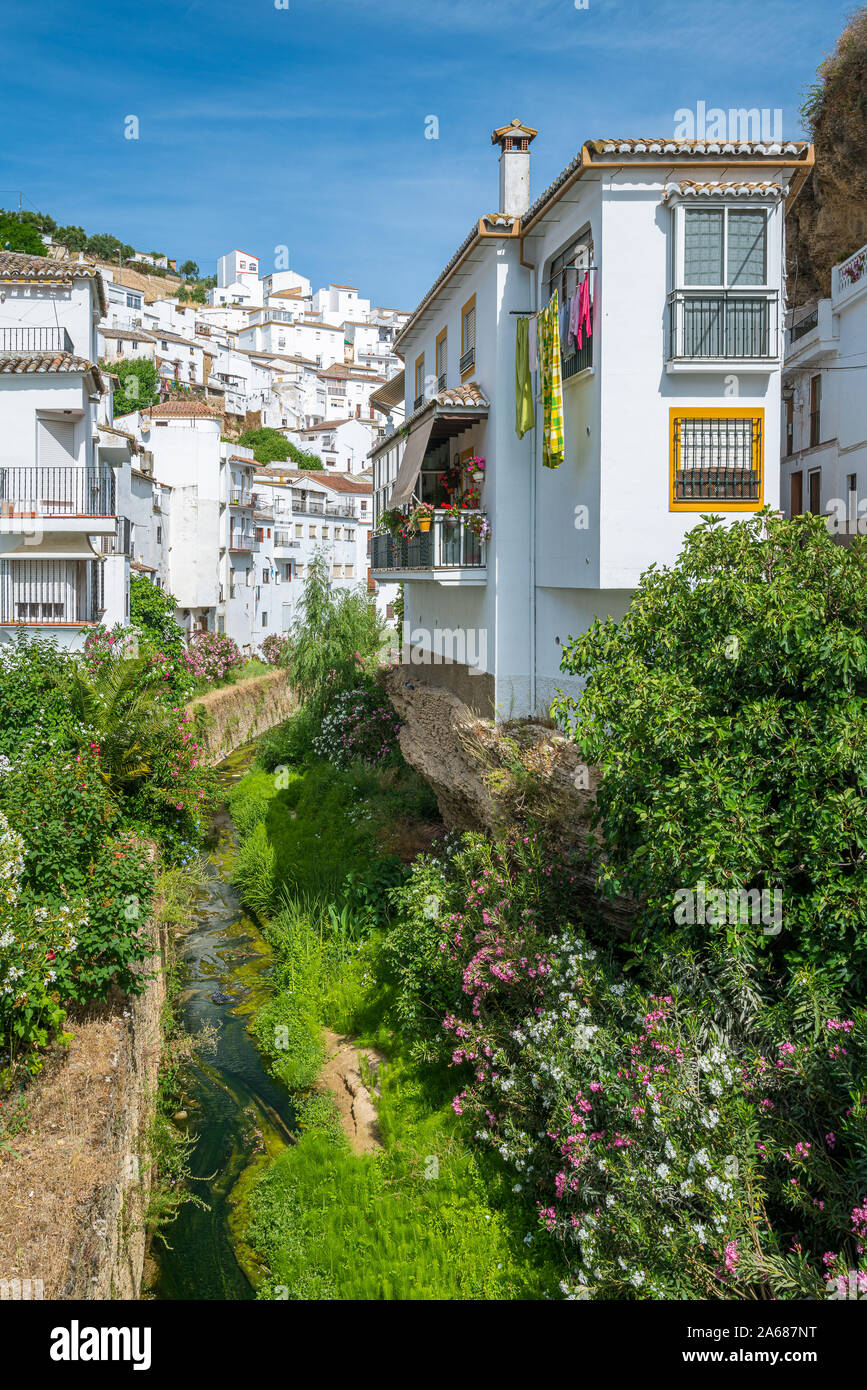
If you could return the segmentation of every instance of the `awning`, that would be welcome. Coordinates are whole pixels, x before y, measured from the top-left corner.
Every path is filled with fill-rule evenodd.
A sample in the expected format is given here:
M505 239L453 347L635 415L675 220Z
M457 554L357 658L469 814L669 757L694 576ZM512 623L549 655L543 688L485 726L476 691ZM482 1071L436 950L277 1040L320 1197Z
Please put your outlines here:
M431 410L410 430L389 502L389 507L396 507L404 504L410 500L416 484L434 423L434 411Z
M54 532L42 537L38 542L22 538L14 548L0 554L1 560L91 560L104 558L94 550L87 535L82 533L60 533Z

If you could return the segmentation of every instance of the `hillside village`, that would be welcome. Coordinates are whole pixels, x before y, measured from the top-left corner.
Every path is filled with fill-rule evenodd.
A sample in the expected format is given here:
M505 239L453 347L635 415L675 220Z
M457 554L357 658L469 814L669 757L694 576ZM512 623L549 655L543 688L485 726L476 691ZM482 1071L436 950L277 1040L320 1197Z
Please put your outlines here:
M129 578L146 577L177 600L177 618L187 634L208 630L226 634L248 655L291 626L307 566L318 549L327 555L332 581L338 587L366 584L387 618L395 586L374 584L369 561L372 509L371 448L400 418L388 389L402 367L392 348L407 314L370 304L352 285L332 284L313 292L309 279L289 270L259 275L259 259L237 250L220 259L209 305L185 305L149 275L72 255L45 236L47 257L0 251L0 390L10 456L3 474L2 625L23 625L74 646L91 625L117 626L129 620ZM278 431L304 466L257 466L253 449L238 442L239 435L261 429ZM151 364L157 387L153 401L139 406L140 377L122 374L131 362ZM35 453L27 464L12 439L34 430Z

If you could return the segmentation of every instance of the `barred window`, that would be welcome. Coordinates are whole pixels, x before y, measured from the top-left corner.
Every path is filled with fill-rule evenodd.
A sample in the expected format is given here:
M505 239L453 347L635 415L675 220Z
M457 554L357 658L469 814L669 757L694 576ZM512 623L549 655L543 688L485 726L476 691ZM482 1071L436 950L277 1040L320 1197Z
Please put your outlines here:
M762 485L762 415L735 414L712 416L682 415L673 410L671 435L672 457L672 505L688 508L692 502L726 503L744 506L760 505Z

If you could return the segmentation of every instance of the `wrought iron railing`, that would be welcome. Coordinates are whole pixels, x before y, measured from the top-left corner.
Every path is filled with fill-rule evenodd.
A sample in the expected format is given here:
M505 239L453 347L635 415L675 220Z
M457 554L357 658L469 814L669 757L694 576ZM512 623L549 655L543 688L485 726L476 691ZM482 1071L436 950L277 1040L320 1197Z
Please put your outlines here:
M562 379L565 380L592 366L593 362L593 338L586 338L580 349L576 347L570 352L562 355Z
M773 360L779 356L778 333L778 295L774 292L750 295L732 291L678 291L669 296L669 360Z
M791 325L789 332L789 337L791 344L797 341L808 333L818 325L818 305L805 314L798 322Z
M0 561L0 624L18 623L34 626L98 623L104 610L103 587L104 583L102 562L95 560L70 560L10 559Z
M699 500L710 502L751 502L760 500L763 446L762 417L676 417L673 423L673 500L677 502Z
M109 517L115 515L115 483L113 471L104 464L79 467L73 466L22 466L0 467L0 518L29 517Z
M229 534L229 550L242 551L252 551L254 544L254 532L232 527Z
M54 326L50 327L28 327L0 328L0 350L4 353L37 354L53 352L74 352L73 342L66 328Z
M371 569L375 571L459 568L484 568L486 564L486 543L458 517L437 511L434 516L430 531L418 533L408 538L393 535L387 531L375 532L371 537ZM484 518L484 512L463 513Z
M475 347L473 346L463 353L459 361L459 372L463 374L475 365Z

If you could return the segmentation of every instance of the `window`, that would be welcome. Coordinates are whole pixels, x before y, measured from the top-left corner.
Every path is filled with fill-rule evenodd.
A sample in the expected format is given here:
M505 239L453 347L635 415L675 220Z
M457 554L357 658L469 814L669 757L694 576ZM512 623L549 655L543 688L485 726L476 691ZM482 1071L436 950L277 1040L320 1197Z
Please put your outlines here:
M461 356L459 365L462 382L473 371L475 364L476 322L476 303L474 295L463 307L461 311Z
M354 577L354 563L347 563L345 566L345 577L350 578Z
M309 525L308 530L308 539L317 539L317 529L315 525Z
M791 398L786 401L786 424L785 428L786 436L786 456L788 457L792 455L794 451L794 399Z
M329 537L329 529L327 525L323 524L322 529L322 539L326 541Z
M424 397L424 354L422 354L416 359L414 373L415 388L414 395L414 409L419 407L423 403Z
M75 425L71 421L40 418L38 422L38 460L40 468L53 467L68 467L75 462Z
M437 337L435 349L435 367L437 379L437 391L446 389L447 373L447 331L445 327Z
M808 475L809 489L809 512L816 516L821 515L821 470L811 470Z
M131 349L135 351L138 347L138 340L131 340ZM124 345L121 341L121 347Z
M676 277L678 287L671 299L669 358L693 359L700 358L752 359L777 355L777 296L766 289L768 277L768 211L763 208L742 209L706 207L676 208L675 212L680 230L679 267ZM751 287L763 287L760 294L743 293ZM704 286L706 293L696 292Z
M822 382L821 375L816 375L811 378L810 387L810 447L816 447L821 441L821 393Z
M336 562L333 566L333 577L342 577L342 566Z
M296 523L295 526L295 539L303 539L303 525Z
M709 502L712 510L756 510L761 506L763 454L763 411L735 409L710 414L705 408L672 407L670 413L671 439L671 510L706 510Z
M803 475L802 471L792 472L790 483L790 515L793 517L802 514L803 510Z
M334 531L334 540L339 542L342 538L342 528L335 526Z
M168 342L165 340L161 340L160 346L163 351L168 351Z
M284 577L285 581L291 582L292 576L292 568L291 563L286 563L284 566Z
M162 527L157 525L156 530L156 542L158 545L162 543Z
M261 615L261 624L264 628L268 626L268 612L263 611Z

